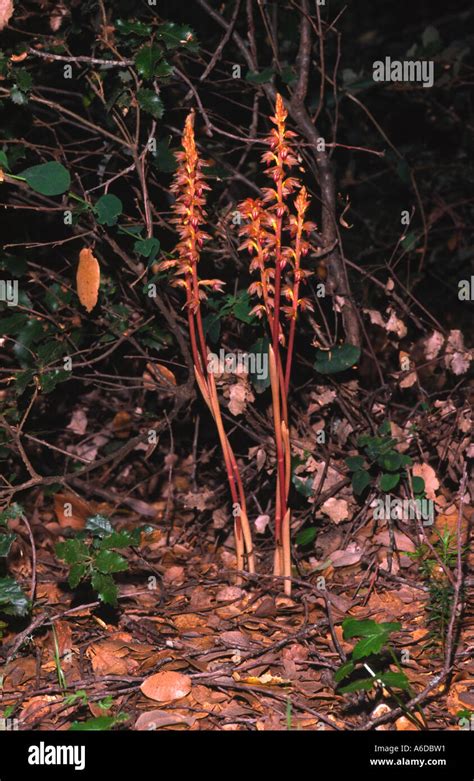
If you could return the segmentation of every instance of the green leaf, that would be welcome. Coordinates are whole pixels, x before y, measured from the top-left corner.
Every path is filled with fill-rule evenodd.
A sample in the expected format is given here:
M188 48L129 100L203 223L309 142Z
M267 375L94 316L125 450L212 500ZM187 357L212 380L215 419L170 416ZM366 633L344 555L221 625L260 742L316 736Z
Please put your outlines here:
M85 563L90 557L90 552L88 547L82 540L76 539L71 539L64 542L57 543L55 547L56 556L60 559L71 565L78 563Z
M97 201L94 207L94 212L96 213L98 222L102 225L114 226L117 222L118 218L122 213L123 209L122 201L116 196L112 194L105 194Z
M362 637L353 650L352 657L355 661L375 653L379 653L382 648L387 642L391 632L400 630L401 626L398 622L386 623L378 623L372 619L360 620L349 618L343 621L342 625L345 640L354 637Z
M22 506L18 503L14 503L0 513L0 525L5 526L9 520L14 520L20 517L24 511Z
M375 678L364 678L355 681L339 689L340 693L350 693L362 690L368 691L374 687L376 680Z
M296 81L297 77L292 67L288 65L283 68L281 72L281 76L282 80L285 84L291 85Z
M39 361L42 366L45 366L59 359L65 353L65 347L63 343L53 340L40 344L37 350L37 354Z
M358 496L362 494L363 492L371 482L371 476L367 470L358 469L353 473L352 478L352 487L354 494Z
M107 550L102 550L94 557L93 566L103 574L109 574L118 572L127 571L129 566L127 561L119 554L113 551L105 549Z
M404 672L396 671L398 672L389 670L381 674L379 678L382 682L384 684L390 687L404 690L408 690L410 688L410 684L408 679Z
M260 337L249 349L249 354L253 354L256 356L254 366L261 370L257 372L249 372L249 377L256 392L260 394L264 392L271 384L268 365L269 363L268 351L269 345L269 341L267 337ZM253 362L249 363L252 367Z
M86 520L85 529L90 532L94 535L100 537L110 534L114 531L112 526L108 518L100 514L96 514L96 515L88 517Z
M57 384L71 379L71 372L63 369L56 369L52 371L41 375L40 380L41 385L41 389L43 393L49 393L55 389Z
M66 168L61 164L55 161L52 161L25 169L20 175L24 178L29 186L36 192L48 196L60 195L64 193L69 189L71 182L70 175Z
M414 476L413 478L412 476L412 485L414 494L420 494L424 492L425 490L425 483L424 479L418 476Z
M396 471L400 469L402 465L402 459L401 454L395 451L391 451L379 459L379 462L383 469L387 470L388 472L392 472Z
M149 25L139 21L135 21L127 20L117 19L114 24L118 32L124 35L129 35L133 34L143 36L150 36L153 28Z
M401 624L398 622L392 622L378 623L372 619L362 619L362 620L351 617L349 617L342 622L342 624L344 639L350 639L354 637L368 637L380 633L389 633L401 630Z
M0 578L0 613L21 617L27 615L30 609L30 602L17 582L12 578L8 577Z
M117 598L118 592L117 587L111 575L104 574L96 570L93 572L91 581L93 589L98 593L100 600L115 607L117 604Z
M357 471L362 469L364 465L365 461L364 457L360 456L350 456L345 459L345 462L350 471Z
M355 663L351 660L349 660L340 667L334 674L334 680L337 684L342 680L347 677L352 673L355 668Z
M155 261L157 255L160 250L160 243L158 239L155 238L139 239L134 244L134 252L141 256L149 259L149 265Z
M380 489L385 492L389 492L399 483L400 479L400 473L386 473L381 476L380 481Z
M33 380L35 372L29 369L18 373L15 378L15 393L19 396L24 392L26 388Z
M69 731L106 731L111 729L117 722L117 717L113 716L100 716L86 720L88 721L80 722L74 721L69 728Z
M183 46L196 50L197 47L197 43L194 32L188 25L179 25L173 22L166 22L158 27L157 34L157 38L165 43L167 48L175 48Z
M68 582L71 589L75 589L87 573L90 567L86 564L77 562L71 566L68 578Z
M162 56L162 51L156 44L147 44L140 49L136 55L135 60L135 65L139 74L146 79L152 78L155 74L155 69Z
M313 487L314 477L308 477L304 479L296 475L292 475L292 482L296 490L306 498L310 497L313 493Z
M133 531L123 530L118 532L116 531L102 538L98 546L102 550L118 548L124 548L130 546L135 546L140 543L141 535L140 529L134 529Z
M311 544L315 539L317 535L317 531L315 527L309 527L302 530L297 534L296 539L296 544L300 546L305 546Z
M158 142L156 146L156 150L153 154L153 160L158 170L164 173L172 173L176 170L177 164L175 156L169 147L169 144L170 138L164 139Z
M0 558L6 558L8 555L12 544L16 538L16 533L3 534L3 532L0 536Z
M361 352L360 348L346 342L345 344L337 346L330 350L317 350L314 367L320 374L332 374L347 370L353 366L359 359Z
M250 316L250 312L253 307L253 303L250 296L247 291L242 291L235 297L232 309L233 315L242 322L249 324L254 321L254 316Z
M249 82L253 84L261 84L270 82L274 75L273 68L268 67L263 70L259 72L255 71L248 71L245 78Z
M164 107L160 96L150 89L143 88L138 90L136 94L138 102L141 108L152 116L157 119L161 119L164 112Z
M10 167L6 153L2 150L0 150L0 167L8 171L10 171Z

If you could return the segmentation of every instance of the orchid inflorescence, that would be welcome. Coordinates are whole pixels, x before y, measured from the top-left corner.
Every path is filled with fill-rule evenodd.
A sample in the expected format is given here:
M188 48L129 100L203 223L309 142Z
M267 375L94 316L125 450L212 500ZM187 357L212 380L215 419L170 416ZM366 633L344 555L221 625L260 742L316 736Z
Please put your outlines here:
M251 312L266 320L269 334L269 361L277 466L275 513L275 549L274 574L284 578L286 594L291 592L290 512L287 506L291 475L291 456L287 399L291 373L298 310L312 309L311 302L300 296L301 285L312 272L302 268L301 264L309 249L309 234L317 227L305 218L310 204L308 192L298 179L289 175L290 169L300 164L292 146L295 134L286 128L287 113L281 96L277 94L275 112L271 119L275 126L265 140L268 148L262 156L266 174L272 179L273 187L262 188L262 198L248 198L240 204L239 211L244 222L239 233L244 239L239 249L250 254L250 271L258 275L248 288L250 294L259 299ZM183 151L176 153L178 168L171 188L176 197L173 207L173 220L180 238L174 259L163 261L159 269L175 269L172 284L185 288L187 315L196 379L216 424L223 454L234 508L237 567L253 572L255 567L251 533L246 508L245 494L237 462L224 428L214 376L208 369L208 353L201 316L201 303L208 289L221 290L223 283L216 279L199 280L198 267L203 243L211 237L202 229L206 220L205 191L209 189L202 170L206 163L198 155L194 135L194 112L187 116L182 140ZM286 346L286 359L283 365L281 350ZM291 206L288 200L297 192Z

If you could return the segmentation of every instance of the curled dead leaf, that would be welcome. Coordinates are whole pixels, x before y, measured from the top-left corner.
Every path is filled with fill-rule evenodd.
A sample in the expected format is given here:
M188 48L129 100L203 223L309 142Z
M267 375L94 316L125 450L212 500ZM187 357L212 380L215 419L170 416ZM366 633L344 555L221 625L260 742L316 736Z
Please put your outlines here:
M80 257L76 277L77 294L81 303L85 308L87 312L91 312L97 304L100 281L100 266L91 249L85 248L80 251Z

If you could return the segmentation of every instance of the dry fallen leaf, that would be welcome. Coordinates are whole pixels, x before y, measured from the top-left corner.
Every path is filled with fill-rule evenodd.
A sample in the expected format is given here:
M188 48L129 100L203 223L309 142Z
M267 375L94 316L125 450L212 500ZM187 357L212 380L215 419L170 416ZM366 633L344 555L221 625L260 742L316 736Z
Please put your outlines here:
M10 19L13 14L14 8L12 0L0 0L0 32L8 24Z
M140 687L143 694L149 698L161 702L168 702L180 699L186 696L191 690L192 684L189 676L173 671L161 671L145 679Z
M422 464L418 463L413 465L413 475L422 478L425 484L425 492L428 499L435 501L436 499L436 492L439 488L440 485L434 470L430 465L424 463Z
M77 292L80 301L87 311L91 312L97 304L100 281L100 267L98 262L92 253L92 249L85 248L80 251L80 258L76 276Z
M321 508L322 512L329 516L332 521L337 524L348 519L348 502L343 499L338 499L331 497L322 504Z
M191 727L194 723L197 717L193 716L188 717L171 710L163 710L155 709L141 714L138 718L135 724L135 729L139 731L151 731L174 725L185 724Z
M88 502L73 494L57 493L54 496L54 510L60 526L75 529L80 529L84 528L87 517L94 515L94 506Z

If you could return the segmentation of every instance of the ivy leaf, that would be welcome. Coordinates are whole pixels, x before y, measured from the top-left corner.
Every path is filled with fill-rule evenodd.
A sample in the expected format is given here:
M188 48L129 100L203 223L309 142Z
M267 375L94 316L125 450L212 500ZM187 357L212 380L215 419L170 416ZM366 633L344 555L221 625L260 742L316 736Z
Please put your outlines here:
M153 90L141 88L137 92L137 99L141 108L152 116L157 119L161 119L164 112L164 107L161 98Z
M111 575L104 574L94 569L91 580L93 589L97 592L99 597L102 602L115 606L117 605L117 598L118 592L117 587Z
M128 570L128 562L119 554L113 551L105 549L107 550L101 550L94 558L93 566L102 573L106 575L109 574Z
M0 613L21 617L26 615L30 609L30 602L17 582L12 578L8 577L0 578Z
M361 352L360 348L346 342L345 344L337 346L330 350L317 350L314 367L320 374L332 374L347 370L353 366L359 359Z
M400 473L386 473L381 476L380 481L380 489L385 492L389 492L399 483L400 479Z
M123 205L120 199L116 196L112 194L105 194L97 201L94 207L94 211L97 217L97 221L102 225L114 226L117 222L119 217L122 213L123 209Z
M357 469L352 476L352 487L354 494L358 496L362 494L363 492L371 482L371 477L368 471L361 469Z

